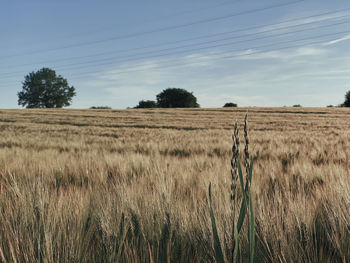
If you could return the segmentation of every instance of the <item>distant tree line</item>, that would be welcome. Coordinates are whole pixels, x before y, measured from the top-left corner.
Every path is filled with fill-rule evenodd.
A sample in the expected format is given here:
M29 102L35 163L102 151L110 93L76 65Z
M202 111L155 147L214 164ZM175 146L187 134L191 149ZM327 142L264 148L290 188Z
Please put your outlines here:
M90 107L90 109L111 109L111 107L107 106L94 106Z
M36 72L32 72L25 76L25 79L21 91L17 93L18 97L18 105L28 108L60 108L70 106L73 98L76 94L74 86L68 86L68 81L60 75L56 75L54 70L47 68L42 68ZM201 107L197 102L197 98L192 93L180 88L168 88L156 95L156 101L150 100L141 100L135 108L176 108ZM338 107L350 107L350 90L345 95L345 101ZM237 103L229 102L222 107L237 107ZM94 106L90 109L108 109L111 107L105 106ZM300 103L292 106L295 107L301 107ZM332 107L332 105L328 105L327 107Z
M223 107L235 107L239 106L235 103L229 102L230 103L225 103Z
M133 108L192 108L199 107L201 106L197 103L197 99L192 92L189 92L184 89L178 88L168 88L159 93L156 97L156 101L148 100L141 100L138 105Z
M139 101L138 105L133 108L186 108L191 107L193 108L201 106L197 103L197 99L192 92L189 92L184 89L176 88L168 88L159 93L156 97L156 101L152 100L143 100ZM223 107L237 107L237 103L230 102L223 105Z

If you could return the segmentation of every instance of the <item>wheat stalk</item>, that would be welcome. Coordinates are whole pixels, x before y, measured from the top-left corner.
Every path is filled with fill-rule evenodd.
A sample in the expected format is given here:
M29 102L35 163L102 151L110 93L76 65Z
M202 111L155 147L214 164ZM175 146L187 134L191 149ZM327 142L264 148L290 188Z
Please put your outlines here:
M249 161L249 144L248 133L247 114L244 121L244 127L245 147L244 151L245 155L244 163L246 170L246 181L244 181L241 164L240 165L239 148L239 140L237 122L234 126L234 132L232 136L233 141L232 152L232 157L230 161L231 165L231 192L230 192L232 219L232 249L231 253L232 258L232 262L236 261L241 262L241 254L239 246L239 234L242 228L246 215L247 215L248 226L249 254L249 262L254 263L255 245L255 223L252 199L250 188L252 178L253 160ZM226 262L219 237L212 203L212 199L211 182L209 185L209 209L212 226L215 255L216 261L221 263ZM237 224L235 222L235 212L237 199L236 198L238 179L242 196L242 198Z
M246 173L246 183L248 187L247 189L249 192L250 186L249 177L250 165L250 161L249 163L250 158L249 149L249 144L248 129L248 125L247 114L245 115L244 124L244 136L245 140L244 157L245 155L244 161Z
M232 233L232 239L233 243L232 248L232 257L234 257L234 253L236 245L235 238L235 223L236 203L237 181L238 181L237 166L237 158L239 154L239 132L237 122L235 122L234 128L234 132L232 136L233 144L232 148L231 169L231 193L230 197L231 201L231 205Z

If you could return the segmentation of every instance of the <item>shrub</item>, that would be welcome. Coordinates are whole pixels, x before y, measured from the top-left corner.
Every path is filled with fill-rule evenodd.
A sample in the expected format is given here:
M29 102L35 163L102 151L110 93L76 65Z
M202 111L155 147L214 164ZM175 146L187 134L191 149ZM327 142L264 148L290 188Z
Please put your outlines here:
M156 108L157 106L156 102L151 100L141 100L138 105L133 108Z
M226 104L222 107L237 107L237 104L236 103L228 102L230 103L224 103Z
M111 107L107 106L94 106L90 107L90 109L111 109Z
M193 95L194 94L183 89L175 88L169 88L164 90L156 96L157 100L157 103L158 107L165 108L180 108L195 107L199 107L199 105L197 102L197 98Z

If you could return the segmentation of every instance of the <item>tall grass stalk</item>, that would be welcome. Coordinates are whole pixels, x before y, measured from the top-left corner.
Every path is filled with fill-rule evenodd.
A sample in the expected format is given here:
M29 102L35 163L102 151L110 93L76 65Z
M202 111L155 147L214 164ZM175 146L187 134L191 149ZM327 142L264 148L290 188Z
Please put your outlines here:
M231 212L232 227L233 225L231 241L232 239L231 262L240 262L244 259L240 249L239 243L241 230L247 216L248 231L249 255L249 262L253 263L255 256L255 224L254 209L251 190L251 186L252 180L254 159L252 157L249 161L249 147L248 149L249 142L248 133L247 114L245 117L244 126L245 148L244 153L245 177L244 181L239 153L239 149L238 126L236 122L234 126L232 154L231 165L231 195L230 195L232 214ZM212 202L212 197L211 182L209 185L209 201L210 217L212 225L213 239L215 254L215 258L217 262L226 262L218 233ZM240 185L240 190L242 198L240 206L240 210L237 222L235 220L235 212L237 200L237 191L236 186L238 177Z

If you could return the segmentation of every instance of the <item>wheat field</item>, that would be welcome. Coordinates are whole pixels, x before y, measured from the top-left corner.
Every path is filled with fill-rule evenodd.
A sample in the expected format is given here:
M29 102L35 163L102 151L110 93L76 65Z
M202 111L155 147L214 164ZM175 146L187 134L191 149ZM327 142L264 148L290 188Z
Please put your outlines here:
M256 243L255 262L350 262L350 147L349 110L342 108L258 108L185 109L74 110L70 109L44 110L0 110L0 262L215 262L208 202L208 185L212 184L214 208L220 237L224 247L226 261L230 261L231 234L230 215L230 166L233 125L235 121L242 127L244 116L248 111L250 152L255 158L252 187L255 215ZM242 251L247 254L247 228L243 226Z

